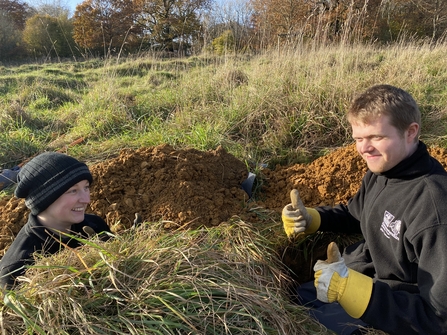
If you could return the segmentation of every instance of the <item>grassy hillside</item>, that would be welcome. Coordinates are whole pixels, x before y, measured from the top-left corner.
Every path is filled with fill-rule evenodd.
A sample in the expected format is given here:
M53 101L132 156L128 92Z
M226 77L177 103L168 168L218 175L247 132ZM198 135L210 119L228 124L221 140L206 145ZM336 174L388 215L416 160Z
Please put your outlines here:
M62 149L75 156L86 159L99 159L119 148L145 146L166 143L176 146L186 146L204 150L215 148L220 144L240 159L257 163L280 162L287 163L323 153L326 147L340 146L350 141L350 130L343 116L353 95L374 84L386 83L402 87L412 94L420 105L424 117L423 140L444 144L447 91L446 83L447 72L446 45L401 44L383 48L368 46L337 46L311 50L275 51L256 56L200 57L164 60L147 58L43 64L29 64L16 67L0 67L0 109L2 114L0 126L0 167L9 167L40 151ZM67 145L78 139L80 145L67 149Z

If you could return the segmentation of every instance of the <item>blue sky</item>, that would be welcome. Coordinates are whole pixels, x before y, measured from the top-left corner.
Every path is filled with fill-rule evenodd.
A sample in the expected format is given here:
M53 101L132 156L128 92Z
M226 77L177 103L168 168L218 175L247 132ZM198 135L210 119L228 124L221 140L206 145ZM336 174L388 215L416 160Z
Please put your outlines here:
M76 6L77 5L83 2L83 0L65 0L65 1L70 9L72 13L74 13Z

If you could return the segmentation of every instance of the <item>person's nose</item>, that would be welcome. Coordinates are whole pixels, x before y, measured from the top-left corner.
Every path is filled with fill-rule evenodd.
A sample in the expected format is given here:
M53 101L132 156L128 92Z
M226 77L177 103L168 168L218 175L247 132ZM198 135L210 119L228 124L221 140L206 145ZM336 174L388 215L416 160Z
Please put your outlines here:
M366 139L364 139L360 144L360 153L362 154L370 152L374 150L373 146L372 145L370 140Z
M82 190L80 200L81 203L90 203L90 190L88 189L86 190Z

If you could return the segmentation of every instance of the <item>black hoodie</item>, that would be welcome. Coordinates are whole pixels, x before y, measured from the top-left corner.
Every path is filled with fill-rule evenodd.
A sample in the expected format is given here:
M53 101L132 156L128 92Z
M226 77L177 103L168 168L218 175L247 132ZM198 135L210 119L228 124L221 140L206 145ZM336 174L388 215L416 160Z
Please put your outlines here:
M49 229L41 225L35 215L30 214L27 223L23 226L10 246L0 261L0 286L10 289L14 287L16 278L24 274L26 267L34 264L34 252L44 255L54 254L58 252L62 249L64 244L72 248L80 247L81 243L78 240L67 237L61 237L57 234L52 233ZM83 226L89 226L98 234L102 232L110 232L110 229L103 219L95 215L85 214L84 222L72 225L70 230L70 234L79 236L85 238L89 237L83 230ZM100 239L107 239L109 235L102 234Z
M317 208L321 216L320 231L357 232L361 231L365 240L345 249L343 256L348 267L374 278L373 292L367 309L361 319L375 328L393 334L447 334L447 173L439 162L430 156L424 143L420 142L416 152L385 173L376 175L369 170L364 177L360 190L349 202L347 206L339 205L333 208L327 207Z

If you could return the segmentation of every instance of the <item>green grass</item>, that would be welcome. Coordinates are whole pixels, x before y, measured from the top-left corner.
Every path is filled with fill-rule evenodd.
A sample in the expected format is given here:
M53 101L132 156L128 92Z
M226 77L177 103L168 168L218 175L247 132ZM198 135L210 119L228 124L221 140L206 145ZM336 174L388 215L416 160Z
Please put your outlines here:
M94 156L99 152L118 150L123 144L133 147L166 143L180 147L185 146L203 150L212 149L220 144L240 159L258 162L291 162L304 156L315 157L322 149L343 145L350 141L350 132L344 114L354 94L374 84L387 83L407 89L420 104L423 115L423 139L445 145L445 106L447 102L447 90L445 85L447 74L446 45L400 44L387 47L372 46L334 46L311 50L306 49L273 51L258 55L217 57L199 56L178 60L171 60L139 58L101 61L95 60L54 64L24 65L15 68L3 67L0 71L0 108L2 112L0 128L6 139L0 166L7 167L18 163L34 152L58 149L53 142L67 144L83 136L85 142L75 152L84 157ZM27 128L27 141L17 146L17 128Z

